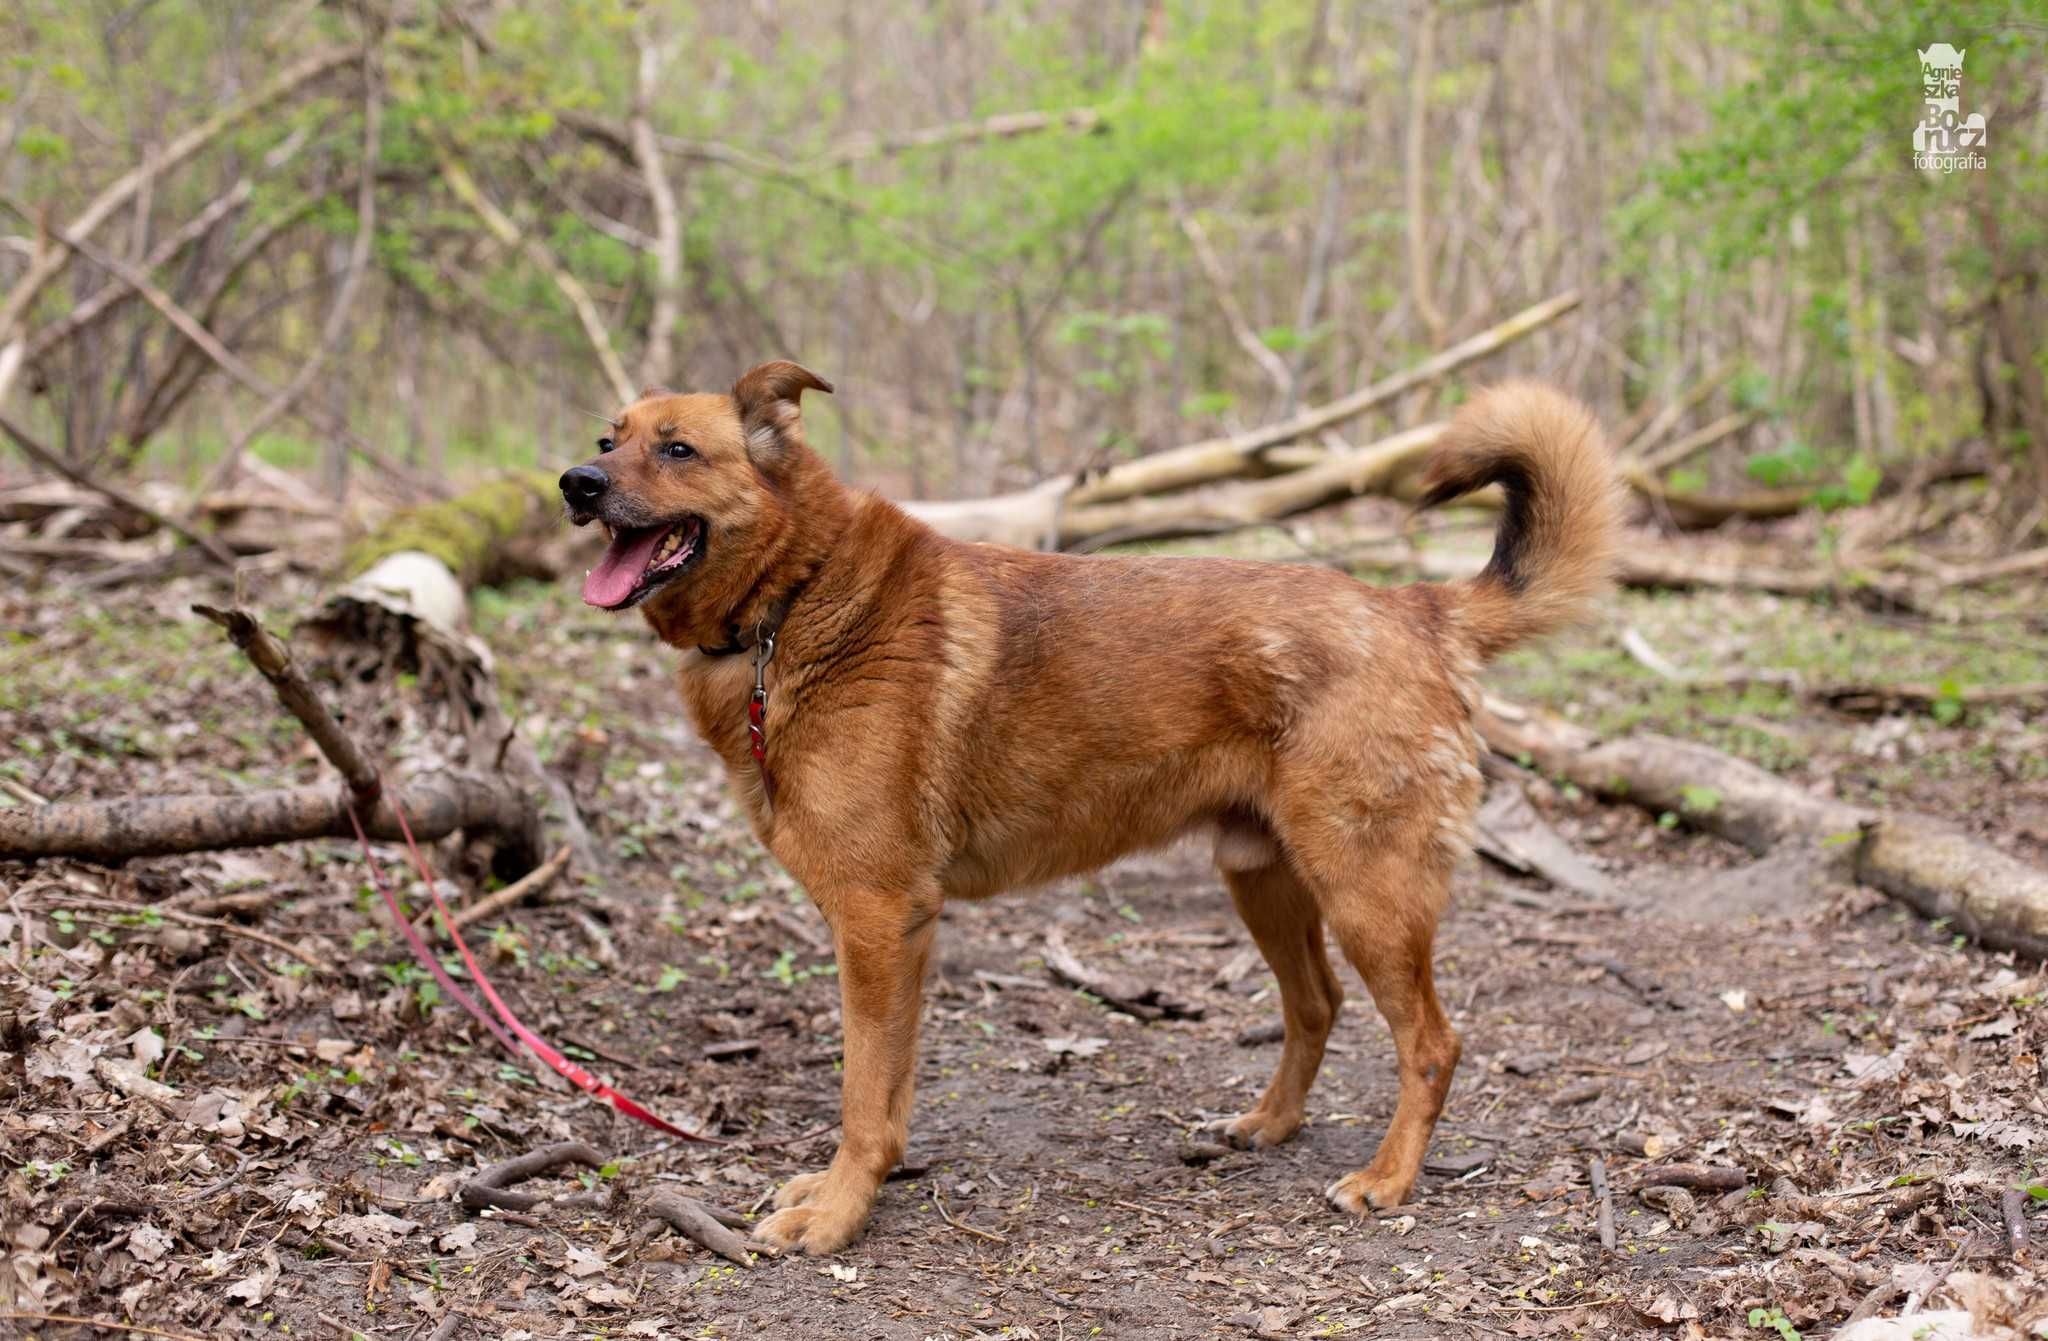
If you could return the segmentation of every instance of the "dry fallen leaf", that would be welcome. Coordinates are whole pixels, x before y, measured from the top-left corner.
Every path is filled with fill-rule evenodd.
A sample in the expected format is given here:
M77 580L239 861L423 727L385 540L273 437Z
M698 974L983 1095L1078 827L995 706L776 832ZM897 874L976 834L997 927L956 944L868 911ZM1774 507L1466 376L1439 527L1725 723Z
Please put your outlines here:
M165 1231L150 1223L145 1223L136 1227L129 1235L127 1246L129 1252L141 1262L152 1263L159 1261L173 1246L173 1239Z
M379 1212L371 1212L363 1215L339 1216L328 1222L327 1229L331 1232L344 1237L361 1247L382 1247L390 1245L419 1227L418 1222Z
M435 1242L440 1250L466 1256L475 1255L474 1248L478 1233L477 1225L473 1222L464 1222L453 1227L440 1235Z
M279 1272L279 1261L275 1252L266 1247L262 1253L262 1264L254 1273L226 1287L224 1292L226 1296L252 1307L262 1303L274 1286Z
M571 1276L579 1278L602 1274L607 1270L607 1264L601 1256L587 1249L572 1245L568 1248L564 1268Z
M1974 1027L1968 1031L1967 1038L1972 1041L1983 1041L2011 1036L2016 1032L2018 1025L2017 1015L2012 1012L2007 1012L1997 1018Z

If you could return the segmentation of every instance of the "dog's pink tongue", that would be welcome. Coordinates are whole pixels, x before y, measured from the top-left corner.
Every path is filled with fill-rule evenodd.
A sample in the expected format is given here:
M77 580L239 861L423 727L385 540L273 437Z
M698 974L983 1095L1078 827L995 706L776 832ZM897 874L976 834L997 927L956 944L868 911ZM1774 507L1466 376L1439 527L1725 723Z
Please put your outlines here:
M616 607L631 595L639 578L665 534L665 528L655 526L619 533L611 542L598 564L586 574L581 595L587 604L604 608Z

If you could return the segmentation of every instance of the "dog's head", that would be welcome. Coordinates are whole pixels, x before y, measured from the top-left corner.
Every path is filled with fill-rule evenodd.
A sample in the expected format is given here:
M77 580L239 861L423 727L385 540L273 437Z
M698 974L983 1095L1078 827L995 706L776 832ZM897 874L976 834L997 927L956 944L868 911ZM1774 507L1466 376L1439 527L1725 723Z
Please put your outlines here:
M583 599L606 609L629 609L693 573L701 578L745 561L755 548L747 542L760 521L776 482L803 448L799 400L804 389L831 392L830 384L792 361L774 361L752 369L726 394L677 394L651 388L616 417L592 460L567 470L558 481L572 523L603 522L612 540L604 555L584 578Z

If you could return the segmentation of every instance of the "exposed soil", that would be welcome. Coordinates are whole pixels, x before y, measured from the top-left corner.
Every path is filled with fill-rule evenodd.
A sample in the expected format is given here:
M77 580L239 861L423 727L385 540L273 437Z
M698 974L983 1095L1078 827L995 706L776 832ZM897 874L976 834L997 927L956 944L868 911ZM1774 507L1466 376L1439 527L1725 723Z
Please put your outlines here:
M1084 884L947 909L925 1020L911 1151L861 1242L840 1257L728 1264L645 1220L636 1200L660 1186L743 1211L832 1153L838 1072L837 995L821 920L749 836L673 701L660 649L542 589L488 596L479 615L522 728L569 778L612 860L471 936L526 1022L665 1114L724 1134L730 1147L675 1146L506 1057L452 1005L432 1002L369 892L359 852L338 843L101 867L0 865L0 1130L11 1257L0 1273L1 1328L52 1338L102 1334L27 1313L126 1319L173 1334L407 1337L1115 1337L1732 1333L1842 1321L1865 1299L1898 1307L1967 1268L2038 1294L2040 1280L2010 1254L2002 1194L2041 1181L2048 977L1832 880L1825 862L1761 866L1719 841L1529 782L1536 807L1630 893L1614 910L1474 862L1461 875L1439 948L1439 984L1467 1050L1414 1205L1364 1223L1327 1209L1320 1188L1367 1159L1395 1098L1388 1033L1355 979L1303 1133L1273 1152L1221 1151L1196 1128L1250 1105L1278 1054L1273 986L1200 852L1156 853ZM173 582L122 595L89 619L9 597L0 724L11 782L51 798L312 780L320 768L258 680L183 609L205 590ZM454 1201L479 1167L565 1137L590 1141L615 1162L579 1180L614 1194L610 1210L473 1216ZM1194 999L1204 1018L1142 1023L1051 981L1038 956L1054 922L1088 965ZM414 687L338 689L355 729L412 759L447 745ZM249 938L161 919L154 904L263 929L343 966L326 977ZM1736 1191L1636 1195L1673 1162L1740 1171ZM1913 802L1966 820L1985 785L1921 788ZM1602 1248L1588 1164L1600 1159L1610 1188L1616 1247ZM1825 781L1852 752L1788 763ZM285 583L270 603L290 610L305 592ZM567 1172L528 1189L579 1190Z

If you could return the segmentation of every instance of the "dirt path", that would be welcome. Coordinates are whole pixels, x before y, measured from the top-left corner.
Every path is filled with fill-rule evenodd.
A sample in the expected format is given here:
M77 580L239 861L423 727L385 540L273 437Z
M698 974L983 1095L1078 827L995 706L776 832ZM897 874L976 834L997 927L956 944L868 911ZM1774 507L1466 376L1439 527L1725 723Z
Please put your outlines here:
M1630 894L1627 907L1604 911L1476 863L1462 873L1439 953L1440 984L1467 1051L1414 1206L1371 1223L1329 1212L1319 1189L1367 1157L1395 1097L1387 1032L1355 980L1301 1136L1261 1155L1208 1149L1192 1129L1253 1100L1277 1054L1272 983L1198 853L1176 851L1128 863L1087 884L947 910L927 1011L911 1152L862 1241L842 1257L733 1267L643 1222L632 1201L660 1185L742 1210L830 1153L837 1102L837 997L820 921L743 830L669 703L656 653L566 628L506 674L555 764L573 776L617 867L478 934L522 1016L639 1097L767 1149L674 1147L515 1066L422 985L366 896L359 856L338 845L96 868L0 868L0 1129L12 1254L0 1284L10 1309L133 1319L182 1335L825 1338L1643 1334L1660 1326L1729 1336L1775 1308L1795 1328L1843 1320L1869 1295L1924 1290L1953 1266L2031 1282L2009 1258L2000 1202L2048 1148L2038 1060L2048 1039L2040 970L1986 955L1870 896L1805 877L1767 884L1727 846L1536 788L1538 804ZM39 649L65 690L0 705L19 781L65 795L316 776L260 693L176 619L177 593L161 593L104 628L41 632ZM481 1165L571 1136L614 1156L588 1183L616 1191L611 1211L475 1217L452 1202L455 1188ZM1087 963L1192 997L1204 1018L1141 1023L1051 982L1038 957L1053 923ZM345 966L329 981L244 938L155 920L141 906L168 900L306 941ZM1740 1170L1738 1191L1635 1195L1671 1161ZM546 602L495 612L501 647L560 613ZM1616 1248L1602 1248L1587 1167L1598 1156L1610 1183ZM402 703L380 707L397 737L419 729ZM0 1325L56 1338L92 1332L18 1320Z

